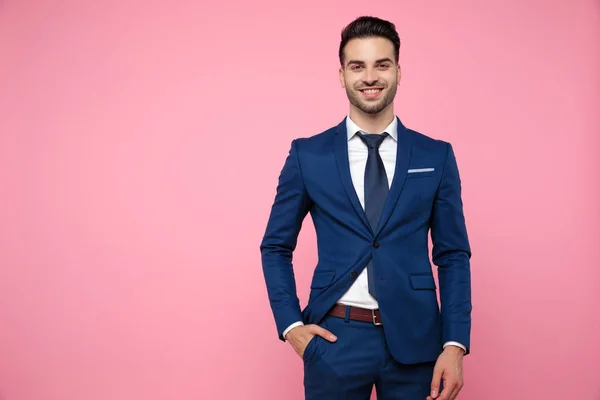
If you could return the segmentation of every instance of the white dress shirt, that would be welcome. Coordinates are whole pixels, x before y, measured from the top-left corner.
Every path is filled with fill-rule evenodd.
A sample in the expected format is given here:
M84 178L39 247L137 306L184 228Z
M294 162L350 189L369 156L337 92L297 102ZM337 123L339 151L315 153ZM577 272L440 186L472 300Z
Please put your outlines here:
M349 163L352 182L360 202L364 210L364 179L366 164L368 156L368 147L356 133L360 132L364 134L370 134L358 126L347 116L346 121ZM348 290L342 296L338 301L338 304L363 308L368 309L378 309L378 301L369 294L368 287L367 268L364 268L358 277ZM379 148L379 152L383 162L387 176L389 186L391 187L394 175L396 161L397 145L397 119L394 117L393 121L380 133L387 132L388 136L383 140ZM301 320L290 325L283 333L283 337L293 328L304 324ZM465 345L455 342L447 342L443 346L453 345L457 346L466 351Z

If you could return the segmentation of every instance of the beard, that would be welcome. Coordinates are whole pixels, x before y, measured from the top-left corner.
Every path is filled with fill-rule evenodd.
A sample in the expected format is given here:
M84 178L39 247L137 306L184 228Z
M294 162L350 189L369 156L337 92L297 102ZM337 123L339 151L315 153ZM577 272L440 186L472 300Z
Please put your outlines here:
M383 97L373 101L363 98L359 90L350 89L346 84L346 92L350 103L364 113L373 115L379 113L392 103L395 97L397 90L397 85L395 84L389 87L385 87L386 91Z

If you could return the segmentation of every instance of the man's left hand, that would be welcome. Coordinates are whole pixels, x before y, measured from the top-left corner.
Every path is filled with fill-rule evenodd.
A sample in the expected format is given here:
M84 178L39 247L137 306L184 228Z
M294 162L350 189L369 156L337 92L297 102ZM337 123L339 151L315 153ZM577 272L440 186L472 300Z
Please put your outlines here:
M463 386L462 363L464 352L460 347L449 345L444 350L437 360L434 370L431 385L431 393L426 400L455 400ZM444 384L442 393L439 392L440 384L442 379Z

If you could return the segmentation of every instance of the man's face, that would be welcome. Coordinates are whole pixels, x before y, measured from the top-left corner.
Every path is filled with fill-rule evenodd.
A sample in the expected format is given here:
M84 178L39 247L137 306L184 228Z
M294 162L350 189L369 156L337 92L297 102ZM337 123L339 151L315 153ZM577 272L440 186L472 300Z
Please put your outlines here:
M395 62L394 47L392 42L384 38L374 37L376 38L363 38L350 40L344 48L344 65L340 69L340 82L345 89L350 103L361 111L367 114L376 114L381 112L393 102L401 75L399 66Z

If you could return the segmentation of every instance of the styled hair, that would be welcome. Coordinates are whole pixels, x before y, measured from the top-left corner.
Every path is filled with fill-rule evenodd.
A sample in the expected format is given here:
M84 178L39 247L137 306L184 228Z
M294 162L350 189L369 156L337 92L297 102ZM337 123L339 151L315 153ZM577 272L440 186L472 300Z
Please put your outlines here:
M361 16L354 20L343 29L341 33L341 39L339 47L339 59L342 66L344 65L344 49L346 45L351 39L360 38L380 37L388 39L393 43L395 51L395 60L397 63L399 59L400 39L394 24L388 21L376 17L368 16Z

